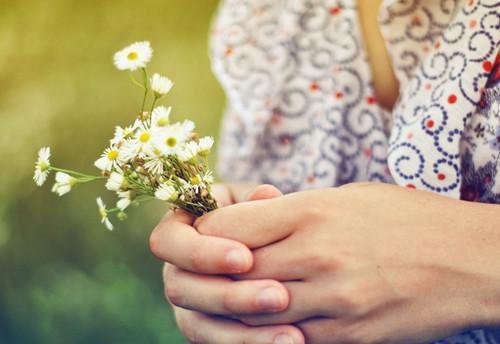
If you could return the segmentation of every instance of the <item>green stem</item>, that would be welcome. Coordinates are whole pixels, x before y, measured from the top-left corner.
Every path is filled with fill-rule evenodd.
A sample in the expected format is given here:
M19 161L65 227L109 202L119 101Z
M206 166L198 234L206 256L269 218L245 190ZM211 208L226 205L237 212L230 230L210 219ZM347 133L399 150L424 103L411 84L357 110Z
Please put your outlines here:
M108 179L106 177L100 176L94 176L85 174L71 170L59 168L52 166L51 165L50 170L54 170L54 171L66 173L80 178L88 179L87 181Z
M145 68L141 68L142 74L143 74L144 90L145 90L144 93L141 110L141 120L142 118L145 107L147 97L149 88L148 87L148 83L147 72Z
M144 89L144 85L143 85L136 80L131 72L128 74L131 80L135 85L139 86L139 87Z
M150 113L149 120L149 124L151 127L152 123L152 114L156 103L158 99L159 98L155 95L153 100L152 103Z

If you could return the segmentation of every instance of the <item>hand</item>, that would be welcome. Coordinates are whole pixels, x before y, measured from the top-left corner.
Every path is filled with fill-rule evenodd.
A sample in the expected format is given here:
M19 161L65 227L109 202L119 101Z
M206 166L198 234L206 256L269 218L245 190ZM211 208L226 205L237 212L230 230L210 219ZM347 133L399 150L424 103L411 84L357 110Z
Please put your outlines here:
M272 314L261 314L249 303L241 302L242 307L228 310L249 325L264 325L296 323L306 337L308 343L418 343L446 337L467 327L487 325L492 313L491 300L498 300L498 236L495 232L495 226L485 227L478 226L478 219L495 217L498 227L498 208L452 200L429 193L382 184L355 184L342 188L302 192L272 199L238 204L216 210L198 219L194 224L201 234L240 241L253 249L254 263L251 271L233 276L236 280L233 284L273 279L281 281L290 294L290 303L286 310ZM212 298L210 307L201 307L193 301L195 292L210 287L200 278L196 285L186 285L182 293L189 308L213 311L226 310L222 299ZM240 299L235 289L229 289L226 282L225 289L235 291L225 299ZM484 237L496 238L493 244L484 243ZM491 271L497 271L496 280ZM487 260L489 267L483 266Z
M303 343L304 339L299 330L292 326L268 326L257 328L246 326L239 322L187 309L195 309L209 313L227 314L240 312L248 308L257 313L273 312L285 309L288 304L288 294L285 288L276 281L268 280L233 283L229 278L209 275L214 274L235 273L248 271L252 264L252 256L249 250L240 243L229 240L199 235L192 226L194 218L181 210L167 215L152 233L150 240L151 250L156 256L166 261L163 272L166 297L173 305L175 315L179 328L192 343L218 343L222 344L253 343L257 344L272 343L282 344ZM220 207L244 200L268 199L282 195L277 189L271 186L261 186L257 188L251 185L219 185L212 188ZM278 303L272 304L268 294L274 291ZM249 189L254 189L252 193L248 195Z

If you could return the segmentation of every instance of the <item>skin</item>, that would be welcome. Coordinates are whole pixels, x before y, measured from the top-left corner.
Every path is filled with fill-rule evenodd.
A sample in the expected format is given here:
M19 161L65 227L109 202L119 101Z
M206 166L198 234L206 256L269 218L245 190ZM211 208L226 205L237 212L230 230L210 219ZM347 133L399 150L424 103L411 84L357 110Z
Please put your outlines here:
M441 338L468 328L500 325L500 265L499 206L467 203L424 192L381 184L353 184L340 188L301 192L285 196L271 185L228 184L215 186L214 191L221 208L199 219L181 211L169 213L154 230L150 239L151 252L165 262L163 274L166 298L172 304L179 327L191 343L237 344L242 343L262 344L321 343L413 343ZM376 96L381 106L391 110L398 96L398 86L376 19L381 0L359 1L359 16L369 61L377 61L377 68L372 67L372 77Z
M500 324L500 237L497 232L500 227L499 206L463 202L422 191L411 190L386 184L358 183L339 188L301 192L283 196L272 186L261 186L249 197L252 201L226 206L196 220L186 213L178 212L168 215L151 235L151 248L154 254L167 262L164 271L167 298L173 304L179 327L192 343L339 343L416 343L439 339L472 327L496 326ZM241 259L228 259L228 253L237 249Z

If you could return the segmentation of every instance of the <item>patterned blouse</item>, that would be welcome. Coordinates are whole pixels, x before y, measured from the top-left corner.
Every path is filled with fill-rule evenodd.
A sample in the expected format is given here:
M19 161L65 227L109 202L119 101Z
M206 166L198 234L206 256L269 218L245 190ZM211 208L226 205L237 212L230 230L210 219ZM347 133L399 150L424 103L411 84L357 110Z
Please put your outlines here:
M377 104L357 12L357 0L224 0L220 5L211 33L211 53L214 70L227 94L227 108L223 125L220 153L219 172L226 179L232 181L254 181L274 184L285 192L334 186L357 181L380 181L434 192L456 199L500 204L500 2L496 0L385 0L378 20L400 85L400 96L391 113ZM498 343L486 330L474 330L457 335L437 343Z

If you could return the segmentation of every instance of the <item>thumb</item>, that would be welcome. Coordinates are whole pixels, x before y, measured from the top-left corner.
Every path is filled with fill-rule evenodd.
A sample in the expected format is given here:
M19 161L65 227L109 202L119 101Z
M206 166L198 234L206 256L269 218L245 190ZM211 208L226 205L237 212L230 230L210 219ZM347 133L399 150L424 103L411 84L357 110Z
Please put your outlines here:
M272 185L268 184L265 184L257 186L252 192L251 191L247 197L248 201L252 201L269 199L276 198L282 196L283 196L283 194L279 189Z

